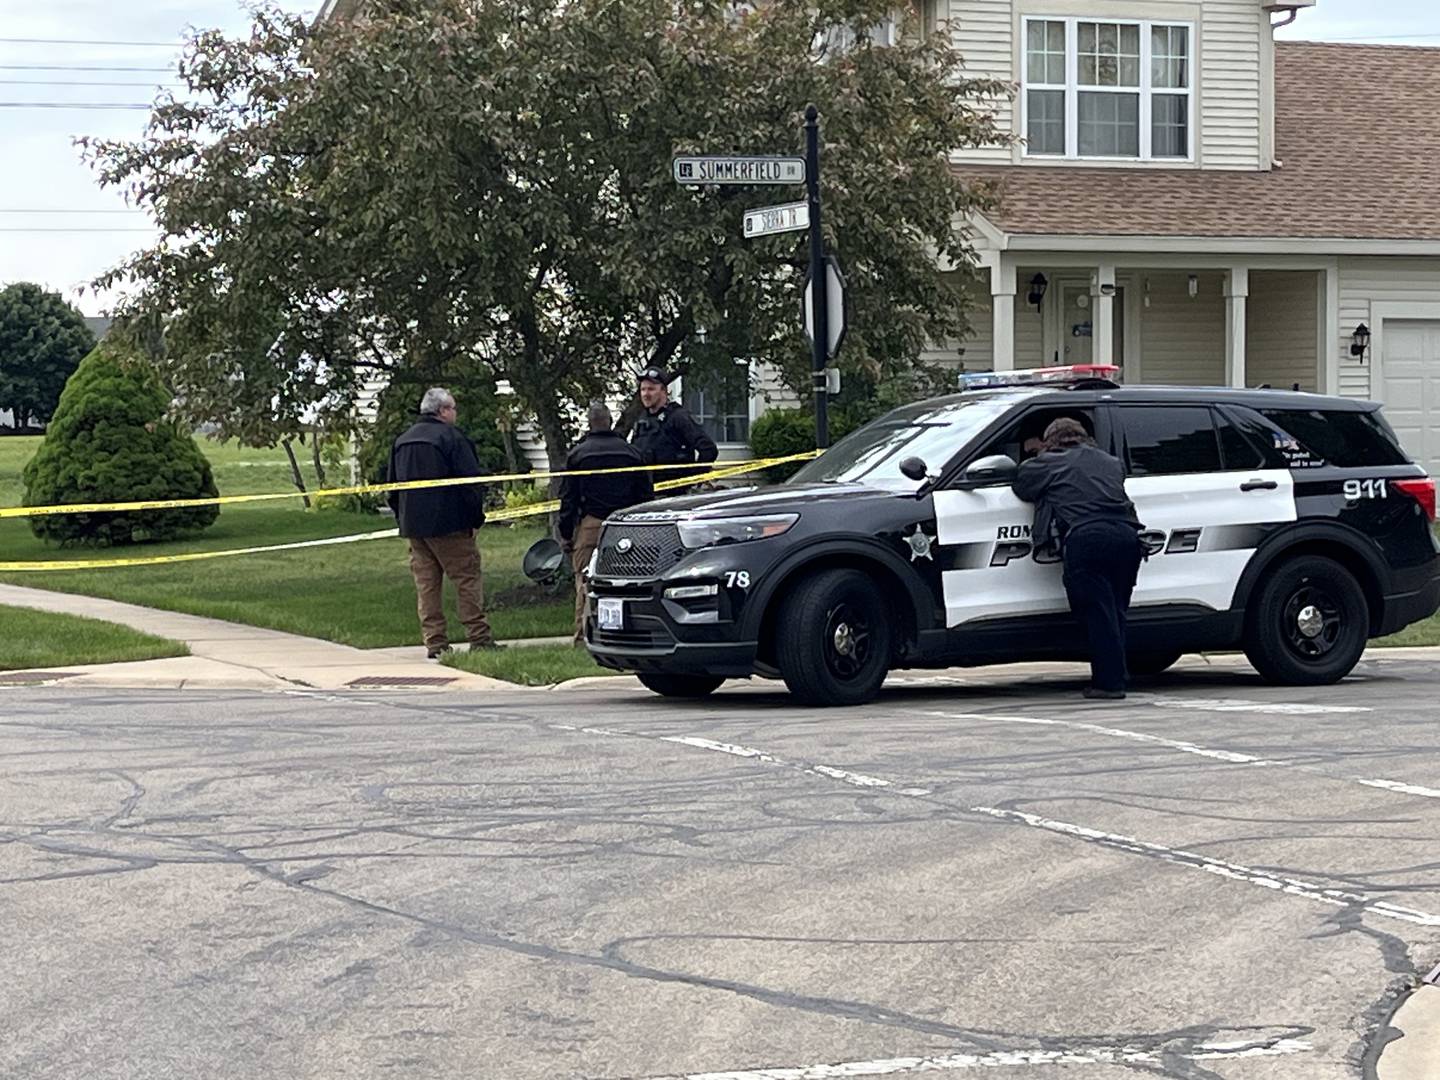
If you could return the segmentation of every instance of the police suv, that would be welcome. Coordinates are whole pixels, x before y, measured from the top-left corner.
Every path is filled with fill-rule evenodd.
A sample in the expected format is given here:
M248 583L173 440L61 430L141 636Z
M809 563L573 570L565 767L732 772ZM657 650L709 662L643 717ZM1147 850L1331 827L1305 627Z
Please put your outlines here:
M873 698L889 670L1086 658L1084 633L1070 617L1057 558L1031 542L1032 508L1013 495L1010 480L1051 420L1073 417L1124 464L1149 555L1141 568L1130 614L1131 671L1157 674L1189 651L1241 648L1261 675L1275 684L1332 684L1352 670L1369 638L1394 632L1440 609L1440 547L1434 532L1436 483L1408 458L1375 403L1298 392L1118 386L1114 367L1095 365L973 378L961 393L899 408L843 439L784 484L669 499L626 510L607 519L590 570L585 637L599 664L636 673L646 686L664 696L703 697L729 677L779 676L800 702L850 706Z

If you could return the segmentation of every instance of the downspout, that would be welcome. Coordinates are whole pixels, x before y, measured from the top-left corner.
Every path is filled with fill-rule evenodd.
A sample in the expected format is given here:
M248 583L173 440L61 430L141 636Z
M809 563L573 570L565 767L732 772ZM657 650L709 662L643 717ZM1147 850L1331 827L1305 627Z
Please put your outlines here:
M1298 17L1298 8L1291 8L1285 9L1288 13L1285 18L1278 22L1271 22L1272 31L1285 27L1295 22Z

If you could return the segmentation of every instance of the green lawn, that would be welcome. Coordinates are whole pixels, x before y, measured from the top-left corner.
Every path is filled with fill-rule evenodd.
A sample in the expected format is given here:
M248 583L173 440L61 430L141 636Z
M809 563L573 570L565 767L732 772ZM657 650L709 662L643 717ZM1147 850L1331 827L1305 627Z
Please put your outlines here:
M405 545L400 539L380 539L326 547L147 567L0 574L0 582L86 594L288 631L367 648L419 643L419 631ZM58 548L35 539L24 519L0 519L0 551L6 561L144 556L273 544L376 531L393 527L392 518L334 510L306 511L298 500L223 507L217 523L196 538L122 549ZM571 632L574 604L567 589L553 595L527 581L520 571L520 555L544 532L542 523L488 526L480 535L488 606L496 634L503 638L552 636ZM282 450L257 450L202 440L222 495L286 490L290 485L288 464ZM37 437L0 438L0 505L18 505L21 499L20 469L39 443ZM465 637L454 615L453 591L447 598L455 640ZM308 485L315 485L307 462L301 461ZM331 484L348 482L348 476L329 477Z
M188 655L188 649L181 643L151 636L123 626L76 616L44 612L0 605L0 671L34 668L52 669L75 665L133 661Z
M597 665L585 649L566 645L547 645L471 652L457 652L446 657L444 663L448 666L469 672L525 685L550 685L581 677L621 674Z

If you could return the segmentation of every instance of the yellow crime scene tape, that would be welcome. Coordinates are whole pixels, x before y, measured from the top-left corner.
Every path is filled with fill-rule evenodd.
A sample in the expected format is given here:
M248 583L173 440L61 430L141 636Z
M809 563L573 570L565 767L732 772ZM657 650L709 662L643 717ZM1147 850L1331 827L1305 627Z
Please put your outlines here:
M0 562L0 572L37 572L146 566L181 563L324 546L398 536L396 528L361 534L281 544L166 555L105 559L22 561ZM395 491L559 477L697 468L693 465L657 465L542 473L504 474L482 477L406 482L315 490L304 494L315 497ZM302 497L299 491L274 494L211 497L198 499L141 501L122 503L74 504L61 506L0 508L0 518L7 517L165 509ZM813 459L823 451L813 450L797 454L736 462L701 474L663 481L654 485L657 492L737 476L778 465ZM486 512L486 523L501 523L554 512L560 507L559 500L550 500L522 507Z

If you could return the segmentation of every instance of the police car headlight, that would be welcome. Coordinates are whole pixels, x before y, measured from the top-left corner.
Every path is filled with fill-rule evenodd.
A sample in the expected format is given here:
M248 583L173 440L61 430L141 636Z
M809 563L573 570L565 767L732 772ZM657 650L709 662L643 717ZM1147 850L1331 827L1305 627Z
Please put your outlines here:
M799 520L799 514L780 514L774 515L705 519L694 519L678 522L677 526L682 544L687 548L694 549L761 539L784 534Z

